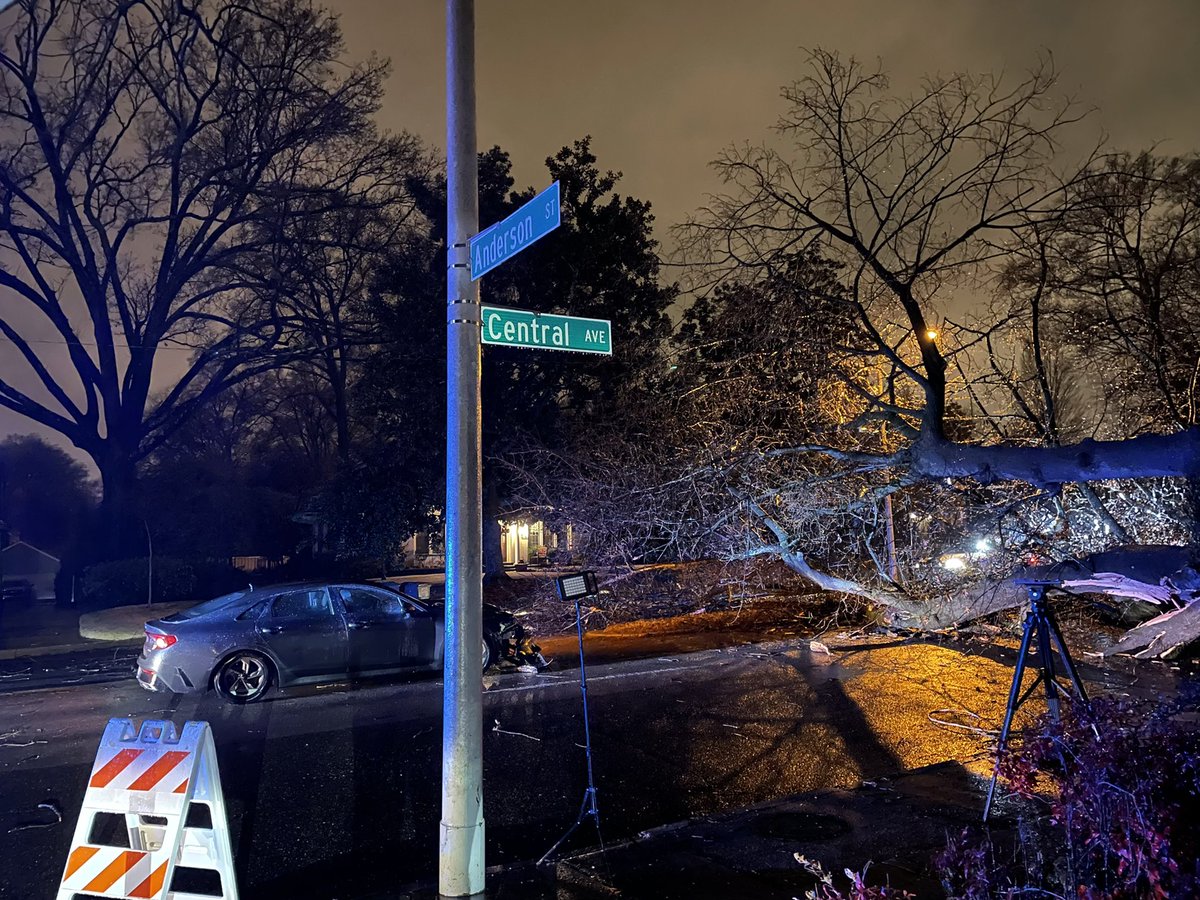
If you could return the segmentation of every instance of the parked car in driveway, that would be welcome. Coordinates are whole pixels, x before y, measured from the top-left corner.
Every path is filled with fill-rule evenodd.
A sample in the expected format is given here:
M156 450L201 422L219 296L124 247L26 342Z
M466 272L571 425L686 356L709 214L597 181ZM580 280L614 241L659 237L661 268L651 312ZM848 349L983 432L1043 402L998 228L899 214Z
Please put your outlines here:
M32 603L36 596L33 583L26 579L5 579L0 586L0 602L9 603Z
M444 607L407 596L395 585L346 582L309 582L238 591L145 624L145 644L137 665L137 679L146 689L185 693L212 689L230 702L245 703L263 698L272 685L284 686L409 671L441 669L444 650ZM504 657L522 659L527 654L537 655L523 627L508 613L485 603L481 652L484 670Z

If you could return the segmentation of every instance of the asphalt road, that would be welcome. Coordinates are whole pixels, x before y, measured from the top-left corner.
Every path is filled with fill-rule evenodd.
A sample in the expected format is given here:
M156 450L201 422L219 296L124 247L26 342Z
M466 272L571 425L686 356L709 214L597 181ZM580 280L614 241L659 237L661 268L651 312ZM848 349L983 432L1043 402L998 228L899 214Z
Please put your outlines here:
M204 719L213 726L243 896L258 898L349 898L386 895L392 889L435 876L440 794L441 682L437 678L297 690L242 708L208 695L179 698L146 693L130 679L0 695L0 897L49 897L56 889L96 745L108 717ZM822 788L846 785L947 759L982 762L987 751L977 727L997 724L1012 670L995 661L932 645L885 646L831 656L811 653L805 641L588 666L598 795L606 840L624 839L652 826ZM577 671L567 669L530 676L511 674L487 679L484 750L488 864L537 859L574 819L586 784ZM54 813L37 804L48 802L63 813L63 824L54 824ZM587 831L572 847L595 842Z
M63 653L26 656L0 660L0 694L26 690L127 681L134 669L142 647L139 643L127 646L114 646Z

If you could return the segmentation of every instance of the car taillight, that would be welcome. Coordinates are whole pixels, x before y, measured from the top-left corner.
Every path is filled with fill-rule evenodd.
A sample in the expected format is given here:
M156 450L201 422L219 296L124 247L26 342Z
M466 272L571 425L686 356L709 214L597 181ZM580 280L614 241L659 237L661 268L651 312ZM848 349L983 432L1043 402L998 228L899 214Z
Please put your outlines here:
M168 634L160 634L147 631L146 636L151 650L163 650L175 644L178 640L176 636Z

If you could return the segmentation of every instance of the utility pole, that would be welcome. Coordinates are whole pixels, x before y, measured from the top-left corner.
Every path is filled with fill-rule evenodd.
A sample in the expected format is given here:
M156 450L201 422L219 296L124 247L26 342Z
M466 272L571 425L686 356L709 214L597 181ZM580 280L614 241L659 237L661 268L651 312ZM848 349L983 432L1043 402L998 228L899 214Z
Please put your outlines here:
M887 576L894 584L899 584L899 569L896 552L892 493L887 493L884 498L885 533L886 539L887 565ZM882 422L881 427L881 446L884 453L888 452L887 422ZM881 396L883 395L881 384Z
M480 314L478 286L472 279L468 242L478 229L478 171L475 115L474 0L447 0L447 326L446 581L442 786L442 813L439 841L439 895L453 898L481 895L484 889L484 830L482 792L482 540L480 373Z
M899 569L896 552L893 506L891 494L887 494L884 499L885 526L886 530L887 572L889 579L894 583L899 583Z

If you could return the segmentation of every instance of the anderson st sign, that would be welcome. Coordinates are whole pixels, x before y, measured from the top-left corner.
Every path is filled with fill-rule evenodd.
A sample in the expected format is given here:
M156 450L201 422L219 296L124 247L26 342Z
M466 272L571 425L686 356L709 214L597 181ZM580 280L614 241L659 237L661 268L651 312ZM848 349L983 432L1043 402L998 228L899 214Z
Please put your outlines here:
M499 307L481 306L481 339L483 344L536 349L546 349L612 355L611 322L606 320L547 314ZM559 182L555 182L511 215L470 239L471 276L474 281L561 225Z
M611 322L607 320L537 313L514 309L482 306L482 343L493 345L539 349L547 349L611 355Z
M556 181L509 216L481 232L470 239L471 279L475 280L532 244L559 226L561 222L559 183Z

